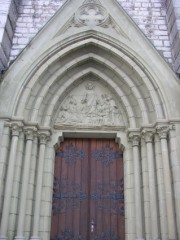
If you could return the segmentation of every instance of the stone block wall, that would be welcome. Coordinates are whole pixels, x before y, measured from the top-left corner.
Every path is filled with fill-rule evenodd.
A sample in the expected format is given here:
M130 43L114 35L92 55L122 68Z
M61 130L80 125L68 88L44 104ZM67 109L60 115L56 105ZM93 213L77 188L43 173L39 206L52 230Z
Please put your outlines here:
M37 33L57 11L62 5L65 0L8 0L5 2L0 0L0 12L1 16L0 21L0 39L4 39L1 42L0 55L1 57L0 68L3 69L7 67L7 61L11 61L15 59L20 52L25 48L30 41ZM178 0L117 0L120 4L132 18L147 37L165 59L168 63L172 64L175 72L180 72L180 1ZM12 48L11 46L12 38L13 38ZM11 50L10 57L8 56Z
M170 38L172 49L172 54L174 66L174 71L180 74L180 0L166 0L167 16L168 27Z
M164 0L117 0L120 4L132 18L136 22L139 27L144 33L165 59L170 63L172 62L172 57L171 52L170 41L168 33L166 18L166 10ZM19 16L17 22L13 43L10 60L13 60L18 54L27 44L33 37L45 24L50 17L59 9L63 2L63 0L22 0L21 4L19 8Z
M168 33L166 17L166 9L165 0L118 0L118 1L121 5L132 18L143 32L146 36L152 43L165 59L170 63L172 62L172 56L171 52L170 41Z
M19 16L17 20L16 27L13 40L13 45L12 47L10 61L16 58L16 57L26 46L29 42L56 12L62 5L64 0L21 0L21 3L19 7Z
M6 69L9 59L9 57L12 45L12 41L16 25L16 21L18 16L18 9L19 1L17 0L9 0L3 1L5 0L0 0L0 72L4 71L4 69Z

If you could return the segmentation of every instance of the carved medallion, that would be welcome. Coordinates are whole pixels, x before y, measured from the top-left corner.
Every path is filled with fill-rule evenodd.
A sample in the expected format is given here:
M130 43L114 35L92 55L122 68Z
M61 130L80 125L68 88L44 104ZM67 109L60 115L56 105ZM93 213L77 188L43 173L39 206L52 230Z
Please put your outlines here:
M92 3L87 3L89 4L85 4L79 8L79 9L75 14L75 21L79 23L80 25L91 26L95 26L102 25L108 18L108 14L104 7L98 4Z

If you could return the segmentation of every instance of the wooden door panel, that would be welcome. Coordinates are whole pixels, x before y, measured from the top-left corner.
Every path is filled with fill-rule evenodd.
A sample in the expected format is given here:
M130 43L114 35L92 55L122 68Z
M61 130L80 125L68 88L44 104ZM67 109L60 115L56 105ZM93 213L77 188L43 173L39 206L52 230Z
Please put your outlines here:
M103 239L124 240L124 201L123 166L122 153L119 149L118 145L113 140L105 139L66 139L56 151L54 178L53 207L52 212L51 240L71 239L76 240L99 240Z

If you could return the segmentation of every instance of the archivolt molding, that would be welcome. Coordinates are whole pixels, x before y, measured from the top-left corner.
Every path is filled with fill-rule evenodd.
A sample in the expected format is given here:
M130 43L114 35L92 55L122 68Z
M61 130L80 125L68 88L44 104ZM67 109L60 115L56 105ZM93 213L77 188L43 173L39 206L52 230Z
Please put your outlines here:
M119 83L121 84L125 83L132 92L134 97L138 102L141 113L143 119L142 124L148 124L149 122L148 111L147 106L146 99L142 97L143 91L138 88L136 83L133 78L135 73L138 77L142 85L144 84L144 89L146 88L150 95L149 99L154 107L156 112L156 118L164 118L164 110L162 106L162 102L158 93L157 88L155 88L143 70L139 66L139 65L123 53L109 45L100 41L97 42L96 39L91 38L81 41L70 46L51 57L48 54L49 59L40 66L39 64L35 70L33 78L29 76L29 81L26 85L23 92L20 94L19 101L17 105L17 109L16 116L23 116L25 107L30 99L30 95L38 83L41 78L47 79L43 76L47 74L49 79L44 84L41 91L35 97L36 99L33 105L35 106L33 112L29 113L32 115L31 121L37 121L37 117L40 110L41 105L47 95L49 90L53 85L57 83L63 74L69 75L69 70L76 66L81 66L85 61L89 61L98 63L99 65L103 65L107 70L112 72L119 77ZM82 51L82 55L71 61L69 58L69 62L65 64L58 70L56 68L58 65L58 61L64 58L65 59L70 53L73 59L72 49L74 52L78 51ZM99 52L103 51L107 53L108 49L108 57L98 56L94 53L87 53L83 55L83 50L82 45L85 48L89 46L99 48ZM116 59L116 64L119 58L119 66L113 63L113 58ZM61 86L61 92L65 91L68 88ZM118 96L128 98L127 94L121 94ZM79 67L80 72L79 77L82 77L81 71L83 71ZM111 86L112 89L117 87L116 84ZM131 69L131 71L128 75L127 70ZM122 64L124 69L120 69ZM54 99L52 104L55 104ZM57 95L55 99L58 99ZM51 109L52 107L51 103L50 105ZM46 116L50 118L50 115ZM131 127L135 127L132 124ZM111 82L113 83L114 79ZM96 70L94 66L95 72Z

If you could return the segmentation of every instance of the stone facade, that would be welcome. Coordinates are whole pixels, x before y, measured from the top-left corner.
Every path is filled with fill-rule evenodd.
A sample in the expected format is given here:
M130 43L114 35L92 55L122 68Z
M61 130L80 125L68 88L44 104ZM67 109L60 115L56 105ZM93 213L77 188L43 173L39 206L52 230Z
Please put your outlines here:
M72 0L66 2L63 6L36 35L21 53L4 74L0 86L0 236L0 240L20 240L24 239L37 240L49 240L51 231L52 200L54 175L55 150L65 138L110 138L117 142L123 151L124 171L125 233L125 240L133 240L137 239L146 240L158 239L163 240L180 240L180 160L180 89L178 79L168 64L160 55L144 34L115 0ZM125 7L130 7L139 1L128 2L124 1ZM159 0L146 0L146 3L159 3ZM140 4L145 4L145 0L139 0ZM163 29L165 33L167 37L167 29Z
M4 6L0 9L4 9L2 17L1 33L2 44L1 51L1 69L6 69L7 63L15 59L20 52L24 49L29 42L63 4L63 0L43 0L39 1L31 0L27 0L17 1L13 0L6 3L2 2L1 5ZM131 0L129 1L125 0L118 0L119 4L123 7L136 23L139 27L160 53L172 66L175 72L179 72L179 45L180 40L179 33L178 15L179 11L178 1L152 0L136 0L138 1ZM6 16L15 16L9 18Z
M123 7L136 23L152 43L162 55L169 63L172 63L172 58L169 35L167 29L166 12L166 7L164 1L160 0L140 0L136 1L132 0L128 1L124 0L118 0L119 4ZM44 25L47 21L59 8L64 1L50 0L43 1L23 0L19 9L19 16L17 21L16 28L14 35L13 43L10 60L14 59L21 50L26 46L29 41Z
M19 1L17 0L9 0L7 1L0 1L0 71L1 71L7 68L7 64L9 61L9 57L12 46L12 41L14 34L15 29L16 27L16 23L18 16Z
M178 72L180 75L180 2L177 0L175 0L171 1L167 0L166 3L167 14L166 15L168 24L168 28L170 37L172 52L174 67L175 72Z

